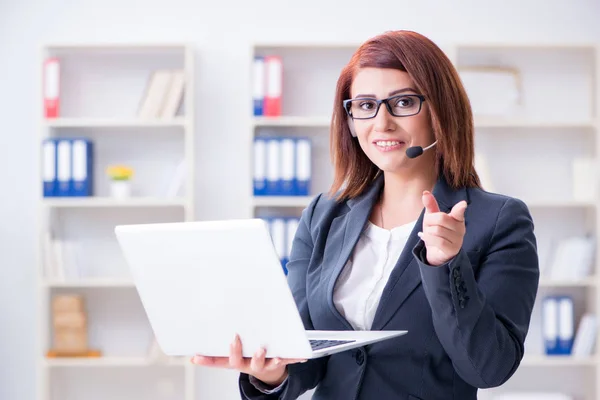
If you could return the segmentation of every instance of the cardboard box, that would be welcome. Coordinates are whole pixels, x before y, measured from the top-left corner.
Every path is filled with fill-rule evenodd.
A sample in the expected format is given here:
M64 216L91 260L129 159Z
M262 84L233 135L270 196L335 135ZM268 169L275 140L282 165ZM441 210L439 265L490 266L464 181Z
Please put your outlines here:
M55 332L54 337L54 345L53 349L57 351L64 352L84 352L88 350L88 341L87 334L85 330L77 329L64 329L59 331Z
M52 313L67 312L84 312L84 303L83 296L79 295L55 295L52 300Z
M53 319L54 330L59 330L64 328L69 329L85 329L87 325L86 316L83 312L59 312L54 314Z

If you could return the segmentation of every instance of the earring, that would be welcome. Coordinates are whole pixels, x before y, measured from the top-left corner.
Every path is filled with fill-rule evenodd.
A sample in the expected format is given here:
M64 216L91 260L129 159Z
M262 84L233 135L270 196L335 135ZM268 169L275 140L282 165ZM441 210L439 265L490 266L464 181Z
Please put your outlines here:
M353 137L357 137L356 131L355 131L353 119L352 119L349 115L347 119L349 129L352 136Z

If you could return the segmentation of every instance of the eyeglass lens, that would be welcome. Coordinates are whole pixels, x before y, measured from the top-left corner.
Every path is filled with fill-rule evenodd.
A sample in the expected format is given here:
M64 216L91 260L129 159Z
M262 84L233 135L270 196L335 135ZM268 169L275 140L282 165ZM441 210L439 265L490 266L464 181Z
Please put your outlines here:
M391 114L395 116L408 116L416 114L420 111L421 104L421 100L418 96L412 95L393 96L387 100L391 110ZM354 118L370 118L375 116L378 110L378 101L375 99L366 99L355 99L349 102L348 108ZM385 102L386 100L381 101Z

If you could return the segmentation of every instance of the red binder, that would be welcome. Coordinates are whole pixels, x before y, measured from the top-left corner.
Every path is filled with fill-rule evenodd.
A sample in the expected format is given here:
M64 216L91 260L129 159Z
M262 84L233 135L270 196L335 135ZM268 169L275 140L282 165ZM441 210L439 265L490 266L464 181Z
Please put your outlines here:
M59 114L60 103L59 99L60 91L59 87L60 79L60 64L58 58L51 57L47 59L44 64L44 97L44 112L46 118L57 118Z
M282 96L282 85L283 81L282 77L283 69L282 60L280 56L269 55L265 57L266 81L266 90L264 102L264 116L281 116L282 110L281 98Z

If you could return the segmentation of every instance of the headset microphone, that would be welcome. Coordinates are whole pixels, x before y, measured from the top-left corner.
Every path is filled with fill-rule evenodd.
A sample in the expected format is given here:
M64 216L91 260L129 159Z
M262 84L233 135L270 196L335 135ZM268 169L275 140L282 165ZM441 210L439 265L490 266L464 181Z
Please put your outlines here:
M424 148L420 146L416 146L410 147L406 150L407 157L413 159L423 154L423 152L431 148L437 144L437 141L434 141L432 144ZM349 115L347 119L349 129L352 137L357 137L353 122L354 122L352 118Z
M420 146L416 146L410 147L406 150L406 153L407 157L412 159L417 157L423 154L424 151L429 149L436 145L437 141L436 141L430 145L424 148Z

